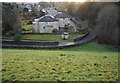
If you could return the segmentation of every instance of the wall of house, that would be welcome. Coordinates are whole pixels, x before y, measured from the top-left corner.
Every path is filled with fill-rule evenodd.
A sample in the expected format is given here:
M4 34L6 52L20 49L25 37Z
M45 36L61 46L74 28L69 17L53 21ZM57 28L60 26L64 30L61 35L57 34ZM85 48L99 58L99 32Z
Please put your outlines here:
M59 22L59 27L63 27L68 24L69 20L69 18L58 18Z
M42 27L46 26L44 24L44 22L39 22L39 28L38 26L39 30L39 33L44 33L45 31L46 30Z
M53 23L53 29L55 29L59 30L59 21L57 21Z
M55 29L59 30L59 27L65 27L65 25L67 25L69 21L69 18L59 18L58 20L60 21L48 22L38 22L36 21L33 27L34 29L34 33L52 33L52 30ZM44 29L44 27L45 27L45 28Z
M39 28L39 23L37 22L36 21L34 25L33 29L34 27L34 32L37 33L39 33L38 26Z
M39 33L39 29L38 31L39 27L38 29L39 25L38 20L40 19L34 19L33 26L33 32L35 33Z
M39 33L52 33L53 28L54 29L57 29L58 31L59 28L57 20L56 22L39 22Z

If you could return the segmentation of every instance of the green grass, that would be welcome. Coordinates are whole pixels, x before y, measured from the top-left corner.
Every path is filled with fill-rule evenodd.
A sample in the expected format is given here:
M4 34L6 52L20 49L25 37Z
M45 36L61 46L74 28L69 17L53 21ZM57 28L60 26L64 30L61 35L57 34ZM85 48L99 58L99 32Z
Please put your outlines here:
M62 39L61 34L24 34L23 37L23 39L30 39L41 40L54 41L61 41ZM70 34L69 39L68 37L68 41L73 41L74 39L79 37L83 35L81 34Z
M80 46L72 48L63 49L57 50L39 50L15 49L2 49L3 57L2 55L3 60L2 65L3 63L3 70L2 68L3 74L3 80L9 80L14 81L12 80L25 81L49 81L59 80L66 81L92 81L113 81L118 79L118 52L114 50L111 46L99 45L95 42L93 42Z
M112 52L110 51L115 52L119 50L117 50L110 45L101 45L103 44L99 45L96 40L95 42L87 43L88 44L83 44L83 45L71 48L67 48L63 50L68 51L88 51L92 52L90 51L95 52Z
M22 39L27 39L40 40L53 41L62 41L63 40L61 36L61 34L23 34L22 37ZM80 37L84 35L85 34L70 34L69 39L68 37L68 41L71 41L69 42L74 41L74 39ZM11 36L4 36L1 38L13 39L15 37Z
M24 30L32 30L33 29L32 24L26 25L28 24L21 26L26 29Z

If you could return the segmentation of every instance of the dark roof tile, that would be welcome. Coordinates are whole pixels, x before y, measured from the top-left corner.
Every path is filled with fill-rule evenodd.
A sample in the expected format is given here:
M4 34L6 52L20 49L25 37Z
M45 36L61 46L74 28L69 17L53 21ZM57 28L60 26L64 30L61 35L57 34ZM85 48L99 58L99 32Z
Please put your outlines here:
M38 22L50 22L59 21L53 17L49 15L48 15L41 17Z
M59 13L54 16L56 18L66 18L70 17L66 14L62 13Z

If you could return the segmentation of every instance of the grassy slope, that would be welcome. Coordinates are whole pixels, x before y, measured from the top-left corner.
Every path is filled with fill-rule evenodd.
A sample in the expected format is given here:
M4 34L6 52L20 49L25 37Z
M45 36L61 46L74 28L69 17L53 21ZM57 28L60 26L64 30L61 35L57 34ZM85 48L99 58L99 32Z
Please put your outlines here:
M3 79L6 80L35 80L33 81L40 80L75 80L84 81L84 80L88 81L92 80L93 81L106 80L104 81L111 80L116 80L118 75L117 76L118 70L118 53L109 46L99 45L97 43L93 42L84 45L72 48L63 49L59 50L31 50L7 49L3 49Z
M23 28L25 28L25 30L32 30L33 29L32 24L28 24L30 25L23 25Z
M63 40L61 36L61 34L23 34L22 37L22 39L28 39L41 40L54 41L62 41ZM80 37L81 36L85 34L70 34L69 39L68 37L68 41L72 41L76 38ZM3 36L3 38L11 39L15 38L12 36Z
M62 39L61 35L59 34L40 34L42 35L38 34L24 34L23 39L29 39L42 40L55 41L61 41ZM68 41L73 41L74 39L79 37L83 35L81 34L82 35L78 34L70 34L70 37L69 35Z

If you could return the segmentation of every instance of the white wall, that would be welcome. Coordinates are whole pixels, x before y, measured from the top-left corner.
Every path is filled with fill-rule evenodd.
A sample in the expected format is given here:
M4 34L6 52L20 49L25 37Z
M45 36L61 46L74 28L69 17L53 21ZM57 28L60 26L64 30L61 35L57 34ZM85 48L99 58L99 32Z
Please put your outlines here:
M57 21L53 23L53 29L55 29L59 30L59 21Z
M56 22L39 22L37 26L37 23L35 23L35 27L32 28L34 28L34 32L37 33L52 33L53 28L54 29L58 29L57 30L59 29L58 21L54 21ZM50 25L54 27L49 27ZM43 28L44 27L46 28Z
M59 22L60 25L58 26L63 27L68 24L69 20L69 18L58 18Z
M52 30L55 29L59 30L59 27L65 27L65 25L67 25L70 20L68 19L70 18L63 18L65 19L62 18L57 19L60 21L50 22L38 22L40 23L36 22L35 23L35 24L33 28L34 28L34 32L37 33L52 33ZM52 25L54 27L47 27L47 25ZM46 28L43 28L44 27Z
M59 25L60 27L64 27L65 26L63 18L59 18Z
M39 22L39 28L38 26L39 30L39 33L44 33L45 31L46 30L42 27L45 27L44 22Z
M34 22L36 23L33 25L34 32L37 33L38 33L38 29L39 25L38 22Z

